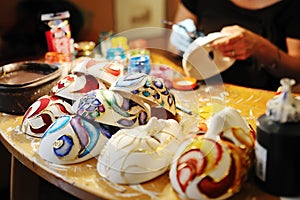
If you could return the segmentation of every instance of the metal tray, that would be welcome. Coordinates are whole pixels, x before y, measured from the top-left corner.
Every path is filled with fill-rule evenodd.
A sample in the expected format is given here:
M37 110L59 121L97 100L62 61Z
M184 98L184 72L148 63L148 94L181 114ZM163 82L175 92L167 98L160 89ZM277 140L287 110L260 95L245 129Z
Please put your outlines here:
M46 63L35 61L23 61L9 64L1 66L0 69L1 76L0 77L0 112L12 114L24 114L28 107L33 103L40 97L46 94L48 94L51 89L57 82L61 75L61 71L58 66L52 65Z

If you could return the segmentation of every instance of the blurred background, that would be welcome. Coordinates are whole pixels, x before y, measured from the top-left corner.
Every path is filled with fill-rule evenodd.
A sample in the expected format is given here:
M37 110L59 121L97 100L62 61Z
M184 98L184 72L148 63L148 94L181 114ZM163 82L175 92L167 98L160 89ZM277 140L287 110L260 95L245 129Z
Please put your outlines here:
M98 42L100 33L110 31L117 33L128 30L141 27L166 27L161 23L161 19L172 20L175 13L178 0L122 0L39 0L11 0L9 1L1 0L0 13L0 64L12 62L22 58L23 57L27 58L44 55L46 46L45 31L45 24L40 20L41 13L46 13L59 12L69 10L71 16L69 20L71 28L71 34L75 41L91 41Z
M82 41L91 41L98 42L100 33L105 32L109 32L118 33L142 27L165 27L160 20L172 20L175 13L178 0L83 0L0 0L0 65L23 60L42 58L47 51L47 44L45 36L45 23L41 21L41 13L48 13L59 12L68 10L71 16L69 20L71 30L71 34L75 42ZM0 142L0 156L2 160L0 167L0 193L1 199L9 199L10 160L10 154ZM46 187L42 187L43 194L47 194L45 200L55 194L71 199L67 194L55 192L51 194L51 186L48 187L46 182ZM148 36L155 40L160 35L154 34Z

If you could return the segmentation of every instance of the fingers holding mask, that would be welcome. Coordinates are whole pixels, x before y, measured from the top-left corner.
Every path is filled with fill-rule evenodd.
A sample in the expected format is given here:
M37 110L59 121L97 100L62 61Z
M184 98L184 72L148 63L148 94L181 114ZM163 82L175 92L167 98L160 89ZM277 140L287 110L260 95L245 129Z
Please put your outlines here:
M221 32L227 35L229 36L227 36L216 40L210 45L214 48L220 51L221 51L224 56L234 58L239 60L243 60L253 55L254 51L254 47L256 40L253 33L239 26L227 26L229 27L224 27Z

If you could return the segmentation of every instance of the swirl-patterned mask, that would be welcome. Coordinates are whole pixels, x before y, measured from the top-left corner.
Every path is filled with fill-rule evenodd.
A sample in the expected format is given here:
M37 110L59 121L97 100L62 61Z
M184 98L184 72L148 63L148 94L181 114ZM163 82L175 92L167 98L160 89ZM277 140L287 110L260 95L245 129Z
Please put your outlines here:
M46 95L41 97L28 108L23 117L21 128L22 131L27 134L33 136L38 137L42 137L47 128L60 116L73 114L73 112L70 104L60 99L56 96L50 96Z
M251 166L252 156L254 145L254 135L253 131L246 123L235 109L231 108L226 108L212 117L207 133L203 135L197 135L193 138L187 140L181 144L174 158L169 174L172 186L184 199L197 199L201 200L214 199L224 199L228 198L239 191L248 171Z
M137 126L146 124L151 116L151 111L149 105L141 101L134 101L130 99L125 98L119 94L113 91L109 90L95 90L88 93L78 100L73 104L73 108L74 112L83 117L105 124L123 128L129 128Z
M41 140L38 153L44 159L52 163L59 164L70 164L82 162L98 155L101 151L103 147L108 140L108 138L102 134L101 130L98 123L94 123L83 118L79 116L74 116L66 115L57 119L47 130Z
M53 95L55 95L68 100L71 101L75 101L86 93L96 89L106 89L106 86L100 81L93 76L92 75L76 74L69 74L59 81L57 83L51 90L50 93Z
M92 75L104 82L105 84L109 86L114 82L116 81L119 76L123 73L123 70L124 66L118 62L114 62L105 60L100 60L89 58L85 58L79 63L78 63L72 71L72 73L82 73Z
M142 73L129 73L120 77L110 88L110 90L119 92L128 98L133 99L141 98L145 100L151 107L156 105L160 106L168 111L174 115L176 114L176 105L175 98L173 95L165 85L162 79L149 75Z

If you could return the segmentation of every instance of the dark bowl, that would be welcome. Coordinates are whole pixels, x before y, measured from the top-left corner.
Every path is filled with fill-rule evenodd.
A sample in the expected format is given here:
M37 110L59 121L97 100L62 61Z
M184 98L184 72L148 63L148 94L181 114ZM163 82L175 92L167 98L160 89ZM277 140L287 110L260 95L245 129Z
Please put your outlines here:
M40 97L49 93L51 89L57 82L61 76L61 71L58 66L52 65L46 63L34 61L23 61L9 64L1 66L0 69L1 74L0 81L0 112L11 114L24 114L28 107L36 101Z

